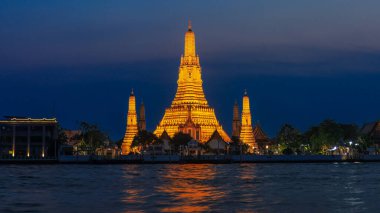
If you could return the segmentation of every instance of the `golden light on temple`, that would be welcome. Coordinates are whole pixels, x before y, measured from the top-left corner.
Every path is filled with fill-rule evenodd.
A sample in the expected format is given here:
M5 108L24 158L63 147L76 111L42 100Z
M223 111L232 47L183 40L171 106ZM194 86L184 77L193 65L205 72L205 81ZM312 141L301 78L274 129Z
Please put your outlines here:
M250 150L252 151L257 148L257 146L253 131L252 124L252 118L250 108L250 103L247 91L245 91L243 98L243 103L241 119L240 140L244 143L248 144L250 146Z
M215 114L214 109L209 106L204 94L203 89L202 73L198 55L196 54L195 41L195 35L192 29L191 23L189 22L188 30L185 34L185 38L184 53L181 57L177 85L178 85L175 97L170 107L166 109L163 118L154 132L159 137L165 130L172 138L176 132L182 132L190 134L193 138L201 142L207 142L216 129L225 141L231 141L228 135L227 135L218 121Z
M127 120L126 130L125 135L123 139L122 146L122 154L128 154L131 150L131 145L133 140L135 136L138 132L137 116L136 111L136 103L135 96L132 89L129 99L128 109Z

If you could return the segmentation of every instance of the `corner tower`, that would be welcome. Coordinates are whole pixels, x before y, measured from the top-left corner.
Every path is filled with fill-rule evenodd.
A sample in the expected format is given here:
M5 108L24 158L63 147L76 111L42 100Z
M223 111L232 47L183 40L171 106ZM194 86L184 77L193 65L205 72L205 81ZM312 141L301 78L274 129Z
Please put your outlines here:
M142 130L146 130L146 126L145 111L145 106L143 102L142 102L140 106L139 113L139 120L138 124L140 132Z
M239 107L237 101L235 101L235 103L233 107L233 115L232 132L232 136L235 137L239 137L240 133L241 123L239 115Z
M177 91L170 107L166 109L163 118L154 132L159 137L165 130L171 138L179 131L190 134L193 138L201 142L207 142L216 129L225 141L231 141L228 135L227 135L218 121L215 114L214 109L209 106L204 94L201 68L198 55L196 54L195 35L192 29L191 23L189 22L188 30L185 34L184 51L183 55L181 56L177 83Z
M249 145L251 151L253 151L253 149L257 149L257 145L255 139L252 126L252 118L250 110L250 103L249 98L247 94L247 91L244 92L243 101L243 105L242 110L241 121L240 140L244 143L245 143Z
M127 120L125 136L124 136L122 144L122 154L125 155L130 153L131 149L131 145L134 138L138 132L138 127L136 109L136 102L134 93L132 88L132 90L130 94L128 108Z

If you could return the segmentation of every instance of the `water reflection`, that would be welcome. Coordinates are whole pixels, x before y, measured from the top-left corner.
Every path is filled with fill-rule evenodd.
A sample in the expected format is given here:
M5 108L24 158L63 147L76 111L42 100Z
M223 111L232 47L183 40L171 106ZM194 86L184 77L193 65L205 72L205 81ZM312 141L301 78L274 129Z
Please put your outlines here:
M330 212L336 210L343 212L378 212L378 198L380 194L380 168L379 163L367 164L244 164L208 165L204 164L168 165L64 165L22 166L2 165L0 175L0 212L136 212L140 211L155 212L264 212Z
M124 195L121 197L121 201L124 205L126 210L129 211L133 210L136 213L138 209L142 209L146 203L146 197L144 192L146 183L146 177L144 177L144 171L143 167L136 165L128 165L127 167L123 167L123 175L122 177L123 181L123 185L119 187L121 188Z
M233 188L235 189L235 193L230 195L235 198L237 203L235 205L239 212L254 212L253 209L258 209L263 200L258 191L258 187L261 183L263 177L257 177L257 166L254 164L242 164L237 168L236 175L237 173L236 179L233 183L237 185Z
M215 167L211 165L187 164L188 165L183 165L174 169L172 165L167 165L165 174L160 178L164 184L156 186L157 192L162 193L169 198L170 202L168 206L165 206L159 210L165 212L188 212L211 211L210 203L216 203L225 197L225 193L220 186L216 186L213 182L216 174Z

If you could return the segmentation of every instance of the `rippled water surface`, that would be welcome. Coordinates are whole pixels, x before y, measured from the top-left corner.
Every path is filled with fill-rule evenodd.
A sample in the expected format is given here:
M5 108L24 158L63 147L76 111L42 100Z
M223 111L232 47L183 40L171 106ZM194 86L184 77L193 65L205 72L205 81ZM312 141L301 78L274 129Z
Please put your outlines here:
M380 163L332 163L330 164L229 164L225 165L203 164L127 165L0 165L0 212L123 212L144 210L151 212L191 212L195 211L232 212L372 212L379 212L380 202Z

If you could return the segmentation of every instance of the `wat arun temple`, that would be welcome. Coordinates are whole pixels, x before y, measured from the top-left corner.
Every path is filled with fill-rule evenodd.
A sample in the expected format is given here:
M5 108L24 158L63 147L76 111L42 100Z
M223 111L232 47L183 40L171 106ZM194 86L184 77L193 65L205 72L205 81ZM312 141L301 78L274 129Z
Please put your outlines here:
M202 73L198 55L196 53L195 36L190 24L188 30L185 34L185 38L184 53L181 57L177 84L178 86L176 94L170 107L165 110L164 116L154 132L157 135L161 135L165 130L171 138L175 133L179 131L187 133L200 142L207 142L216 129L225 141L230 141L229 137L223 129L216 117L214 109L209 106L204 94L203 88Z
M229 143L232 141L219 122L215 114L214 108L210 107L204 93L203 88L202 71L199 58L196 52L195 34L192 29L191 23L189 23L188 29L185 34L183 55L181 55L177 84L178 85L176 93L170 107L166 108L164 115L153 133L158 137L166 135L172 138L176 133L181 132L189 135L195 140L201 143L207 143L213 136L218 135L224 142ZM239 115L236 103L233 110L233 127L232 136L240 138L241 141L249 146L252 150L257 149L257 145L256 140L257 136L266 137L259 126L253 128L251 122L252 121L248 96L246 91L243 97L243 110L241 114L241 120ZM130 96L127 120L127 126L122 146L122 154L128 154L131 150L130 148L134 137L141 128L137 118L134 93L132 92ZM143 122L145 123L145 109L140 110L140 117L144 118Z

